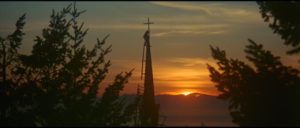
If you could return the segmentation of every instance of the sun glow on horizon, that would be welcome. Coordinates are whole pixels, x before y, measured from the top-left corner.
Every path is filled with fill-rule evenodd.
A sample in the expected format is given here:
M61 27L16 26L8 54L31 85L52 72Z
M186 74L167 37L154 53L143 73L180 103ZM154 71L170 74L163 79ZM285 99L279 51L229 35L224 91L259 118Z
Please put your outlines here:
M164 91L157 94L160 95L179 95L188 96L192 94L203 94L213 96L217 96L220 94L216 91L203 91L200 89L201 90L197 89L177 89L179 90L170 91L172 90L168 91Z
M185 92L181 92L181 94L185 95L183 96L188 96L188 95L193 93L194 92L187 91Z

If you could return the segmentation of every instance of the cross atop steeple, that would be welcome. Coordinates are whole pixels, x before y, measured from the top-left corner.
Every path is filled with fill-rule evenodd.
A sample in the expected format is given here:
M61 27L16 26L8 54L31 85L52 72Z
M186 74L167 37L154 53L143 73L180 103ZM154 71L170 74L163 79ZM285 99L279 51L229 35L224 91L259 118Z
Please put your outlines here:
M154 24L154 22L150 22L149 17L148 18L148 22L143 24L148 24L148 31L150 31L150 24Z

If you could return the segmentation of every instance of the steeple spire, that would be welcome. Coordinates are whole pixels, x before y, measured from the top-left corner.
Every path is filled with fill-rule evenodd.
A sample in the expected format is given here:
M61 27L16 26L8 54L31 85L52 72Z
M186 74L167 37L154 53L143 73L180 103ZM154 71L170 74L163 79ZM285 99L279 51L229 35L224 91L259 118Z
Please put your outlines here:
M154 24L152 21L151 23L148 17L148 21L149 22L143 23L148 25L148 29L143 36L145 41L144 43L143 50L142 69L142 78L143 76L143 70L145 71L144 78L144 92L142 98L141 111L141 125L144 126L158 126L158 120L159 106L160 105L155 103L154 86L153 79L152 62L150 46L150 24ZM145 68L146 69L143 68L144 56L144 49L146 48Z

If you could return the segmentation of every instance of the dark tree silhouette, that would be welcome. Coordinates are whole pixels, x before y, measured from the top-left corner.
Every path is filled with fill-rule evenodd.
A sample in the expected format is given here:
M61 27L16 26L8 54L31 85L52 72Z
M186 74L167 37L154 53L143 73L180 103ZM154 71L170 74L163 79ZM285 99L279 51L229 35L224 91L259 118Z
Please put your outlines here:
M257 44L253 41L249 39L250 45L247 45L245 51L247 54L246 58L253 63L254 67L252 67L241 61L236 59L231 59L226 57L225 51L221 50L218 48L211 47L213 57L217 62L218 70L208 64L211 80L216 83L216 87L221 93L218 98L229 101L229 110L234 122L235 123L241 126L300 126L300 84L299 71L291 67L283 65L280 61L278 56L272 55L270 51L264 50L262 45Z
M119 94L131 75L132 71L118 74L112 84L107 87L102 97L97 96L101 84L107 75L110 62L105 60L105 56L111 52L111 45L105 48L104 47L107 36L102 40L97 39L96 45L90 50L85 48L83 42L88 30L83 28L84 23L78 24L78 17L85 11L78 11L76 7L70 5L59 12L52 11L49 26L43 30L41 36L36 36L35 43L30 55L17 54L17 49L21 44L22 34L21 29L23 28L25 15L21 17L16 24L17 28L16 32L6 39L1 38L1 52L7 52L6 63L1 63L2 69L7 69L12 72L3 75L2 83L5 83L5 76L9 76L11 83L6 87L1 85L1 94L2 101L8 100L7 104L1 106L1 125L5 125L30 126L34 125L39 126L119 126L130 121L127 114L125 116L124 111L126 107L123 101L119 99ZM9 63L13 60L18 63L9 67ZM2 97L2 95L9 95L14 98ZM7 50L8 41L11 50ZM9 93L10 88L14 89ZM6 56L1 54L1 57Z
M15 93L16 95L15 90L16 90L18 81L17 81L16 77L12 77L14 73L20 71L16 68L18 64L19 65L20 61L18 59L18 50L20 47L22 40L22 39L25 34L22 30L25 24L25 14L23 14L17 21L15 25L16 26L16 30L11 34L4 38L5 37L0 37L0 53L1 51L0 57L1 61L0 62L1 69L0 88L0 98L1 102L0 113L0 124L4 124L9 121L12 120L17 120L19 119L15 118L11 118L10 115L13 115L17 108L13 107L14 106L19 103L15 102L11 102L16 100ZM23 120L18 120L20 121L20 122Z
M269 23L269 27L273 30L274 33L281 35L281 39L285 40L285 44L293 47L294 48L286 53L291 54L300 53L300 45L299 47L300 42L300 16L299 18L300 12L300 2L298 1L269 1L260 1L256 3L259 5L260 12L265 22Z

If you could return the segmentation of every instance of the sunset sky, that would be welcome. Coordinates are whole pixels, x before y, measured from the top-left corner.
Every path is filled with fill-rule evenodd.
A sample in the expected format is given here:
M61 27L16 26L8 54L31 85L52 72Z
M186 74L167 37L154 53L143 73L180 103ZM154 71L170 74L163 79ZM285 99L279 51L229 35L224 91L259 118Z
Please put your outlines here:
M250 38L255 41L264 45L265 49L271 50L273 54L280 56L284 64L299 67L296 62L299 56L289 56L285 54L289 47L285 46L279 36L272 33L272 31L260 16L258 5L254 2L83 2L81 1L76 3L79 10L88 10L78 19L85 22L85 28L90 28L84 42L87 47L91 48L96 42L97 37L102 38L109 34L111 34L107 41L107 46L112 43L112 51L107 58L112 62L107 79L109 83L117 73L135 68L133 74L125 88L123 93L135 93L137 84L142 84L141 78L141 66L143 39L143 35L147 28L144 24L149 16L151 21L155 22L151 27L151 48L155 90L157 94L177 94L185 92L196 92L214 95L219 94L210 79L206 64L210 64L214 65L215 61L212 59L209 45L217 46L225 50L229 57L235 58L246 61L245 57L244 48L248 43L247 39ZM15 27L14 25L17 20L23 13L27 13L25 29L24 30L26 34L22 45L20 49L21 53L29 54L34 43L35 36L41 35L42 29L48 25L52 9L58 11L73 2L0 2L0 36L5 36L13 31Z

